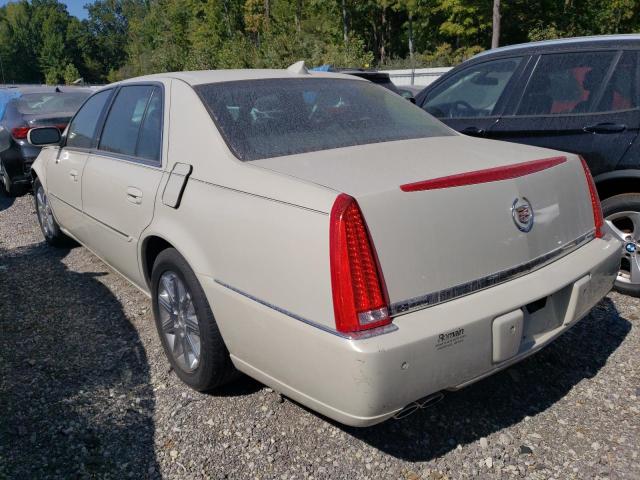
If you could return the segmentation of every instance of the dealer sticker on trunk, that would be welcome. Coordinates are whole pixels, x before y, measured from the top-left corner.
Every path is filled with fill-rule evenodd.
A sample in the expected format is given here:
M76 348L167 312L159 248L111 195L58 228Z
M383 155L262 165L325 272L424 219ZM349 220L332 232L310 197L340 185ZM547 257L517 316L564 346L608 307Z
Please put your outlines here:
M465 333L464 328L460 328L455 330L439 334L437 338L436 347L437 350L441 350L458 344L463 342L465 337Z

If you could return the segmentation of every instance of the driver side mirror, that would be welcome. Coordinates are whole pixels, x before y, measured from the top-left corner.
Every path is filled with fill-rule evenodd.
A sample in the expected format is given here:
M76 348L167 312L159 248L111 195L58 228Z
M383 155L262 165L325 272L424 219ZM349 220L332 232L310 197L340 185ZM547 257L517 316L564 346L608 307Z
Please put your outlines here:
M42 146L59 145L61 140L61 135L60 130L56 127L41 127L39 128L34 128L30 130L27 135L27 139L30 144L36 146Z

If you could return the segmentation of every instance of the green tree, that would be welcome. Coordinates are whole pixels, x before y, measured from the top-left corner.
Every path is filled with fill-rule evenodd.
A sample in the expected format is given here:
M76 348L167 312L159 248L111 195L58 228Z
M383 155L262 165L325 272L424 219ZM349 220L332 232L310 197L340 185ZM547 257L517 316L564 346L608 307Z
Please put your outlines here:
M63 74L64 81L66 85L70 85L80 78L80 74L78 70L73 63L68 63L65 68Z

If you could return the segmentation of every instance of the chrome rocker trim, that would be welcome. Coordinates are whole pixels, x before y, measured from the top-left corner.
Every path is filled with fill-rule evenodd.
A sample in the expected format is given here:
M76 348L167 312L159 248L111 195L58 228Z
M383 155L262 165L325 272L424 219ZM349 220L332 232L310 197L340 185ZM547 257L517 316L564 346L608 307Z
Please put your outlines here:
M305 318L292 312L263 300L230 285L218 279L214 279L215 283L258 303L301 322L326 332L348 340L361 340L393 332L398 330L398 326L393 323L386 325L359 332L344 333Z

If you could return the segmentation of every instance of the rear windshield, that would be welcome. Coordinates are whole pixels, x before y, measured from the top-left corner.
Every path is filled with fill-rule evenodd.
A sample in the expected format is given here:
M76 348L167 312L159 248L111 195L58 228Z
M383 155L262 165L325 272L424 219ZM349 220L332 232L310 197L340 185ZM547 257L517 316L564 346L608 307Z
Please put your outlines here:
M17 101L17 110L22 114L41 114L69 112L71 113L75 112L91 93L89 92L43 92L39 93L30 93L22 95Z
M357 145L436 136L454 135L451 130L422 110L401 97L369 82L360 80L334 79L278 79L250 80L199 85L195 88L217 125L230 148L239 159L246 161Z

